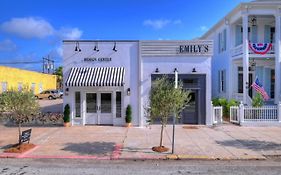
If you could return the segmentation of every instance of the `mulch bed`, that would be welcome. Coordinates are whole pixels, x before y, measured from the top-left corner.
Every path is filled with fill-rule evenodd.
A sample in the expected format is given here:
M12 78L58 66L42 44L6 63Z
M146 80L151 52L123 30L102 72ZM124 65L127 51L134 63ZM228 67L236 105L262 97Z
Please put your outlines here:
M163 146L159 147L161 146L156 146L158 147L152 147L152 149L153 151L163 153L161 152L166 152L170 149Z
M183 126L183 129L198 129L198 126L194 126L190 125L192 126Z
M37 145L32 144L24 143L19 146L18 144L14 145L11 147L3 151L6 153L23 153L35 147Z

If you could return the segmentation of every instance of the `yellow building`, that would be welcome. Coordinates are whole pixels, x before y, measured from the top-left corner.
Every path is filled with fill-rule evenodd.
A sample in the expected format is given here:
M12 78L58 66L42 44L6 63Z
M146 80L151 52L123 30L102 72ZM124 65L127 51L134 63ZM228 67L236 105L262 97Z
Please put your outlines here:
M16 89L20 90L24 87L28 87L33 90L35 94L42 92L44 90L52 89L56 89L57 80L56 75L45 74L37 72L31 71L15 68L0 66L0 92L2 92L11 89Z

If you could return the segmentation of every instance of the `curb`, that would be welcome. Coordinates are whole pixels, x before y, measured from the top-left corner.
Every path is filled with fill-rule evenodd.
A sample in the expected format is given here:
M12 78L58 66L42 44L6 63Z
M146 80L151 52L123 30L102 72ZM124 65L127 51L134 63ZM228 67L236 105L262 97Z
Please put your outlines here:
M239 158L223 157L212 157L204 155L177 155L173 154L175 155L170 155L166 156L166 159L169 160L266 160L267 158L263 156L257 156L259 157L251 156L244 158Z

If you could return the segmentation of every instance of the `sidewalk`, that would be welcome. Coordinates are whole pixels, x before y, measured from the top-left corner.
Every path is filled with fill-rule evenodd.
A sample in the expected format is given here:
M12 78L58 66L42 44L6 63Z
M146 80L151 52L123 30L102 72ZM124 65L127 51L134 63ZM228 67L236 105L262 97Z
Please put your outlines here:
M178 159L197 159L220 160L240 159L244 160L257 159L265 159L266 156L273 155L281 155L281 127L243 127L232 125L223 125L215 127L199 126L195 128L177 124L176 129L175 155L171 155L171 152L163 153L156 153L151 150L152 146L159 146L160 130L160 126L154 125L149 128L131 128L107 126L81 126L67 128L61 127L34 127L33 129L31 142L37 145L33 150L23 154L7 154L2 152L6 146L17 142L17 127L6 127L0 124L0 157L35 158L62 158L85 159ZM171 148L172 126L167 126L164 133L164 146Z

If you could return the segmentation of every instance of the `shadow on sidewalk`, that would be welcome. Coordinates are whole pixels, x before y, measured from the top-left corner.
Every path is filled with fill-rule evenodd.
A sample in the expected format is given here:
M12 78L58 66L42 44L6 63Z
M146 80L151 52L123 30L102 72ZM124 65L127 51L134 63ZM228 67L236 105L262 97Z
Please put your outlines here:
M65 147L62 150L73 152L85 155L105 155L110 154L114 151L115 145L115 143L113 142L87 142L83 143L67 143Z
M273 142L262 141L254 140L244 140L238 139L236 140L219 141L215 141L219 144L225 146L240 148L244 148L249 149L256 151L267 150L281 150L281 144L280 144Z
M122 150L122 152L133 153L138 153L153 154L170 154L170 152L166 152L160 153L152 151L152 148L136 148L128 147L124 147Z

